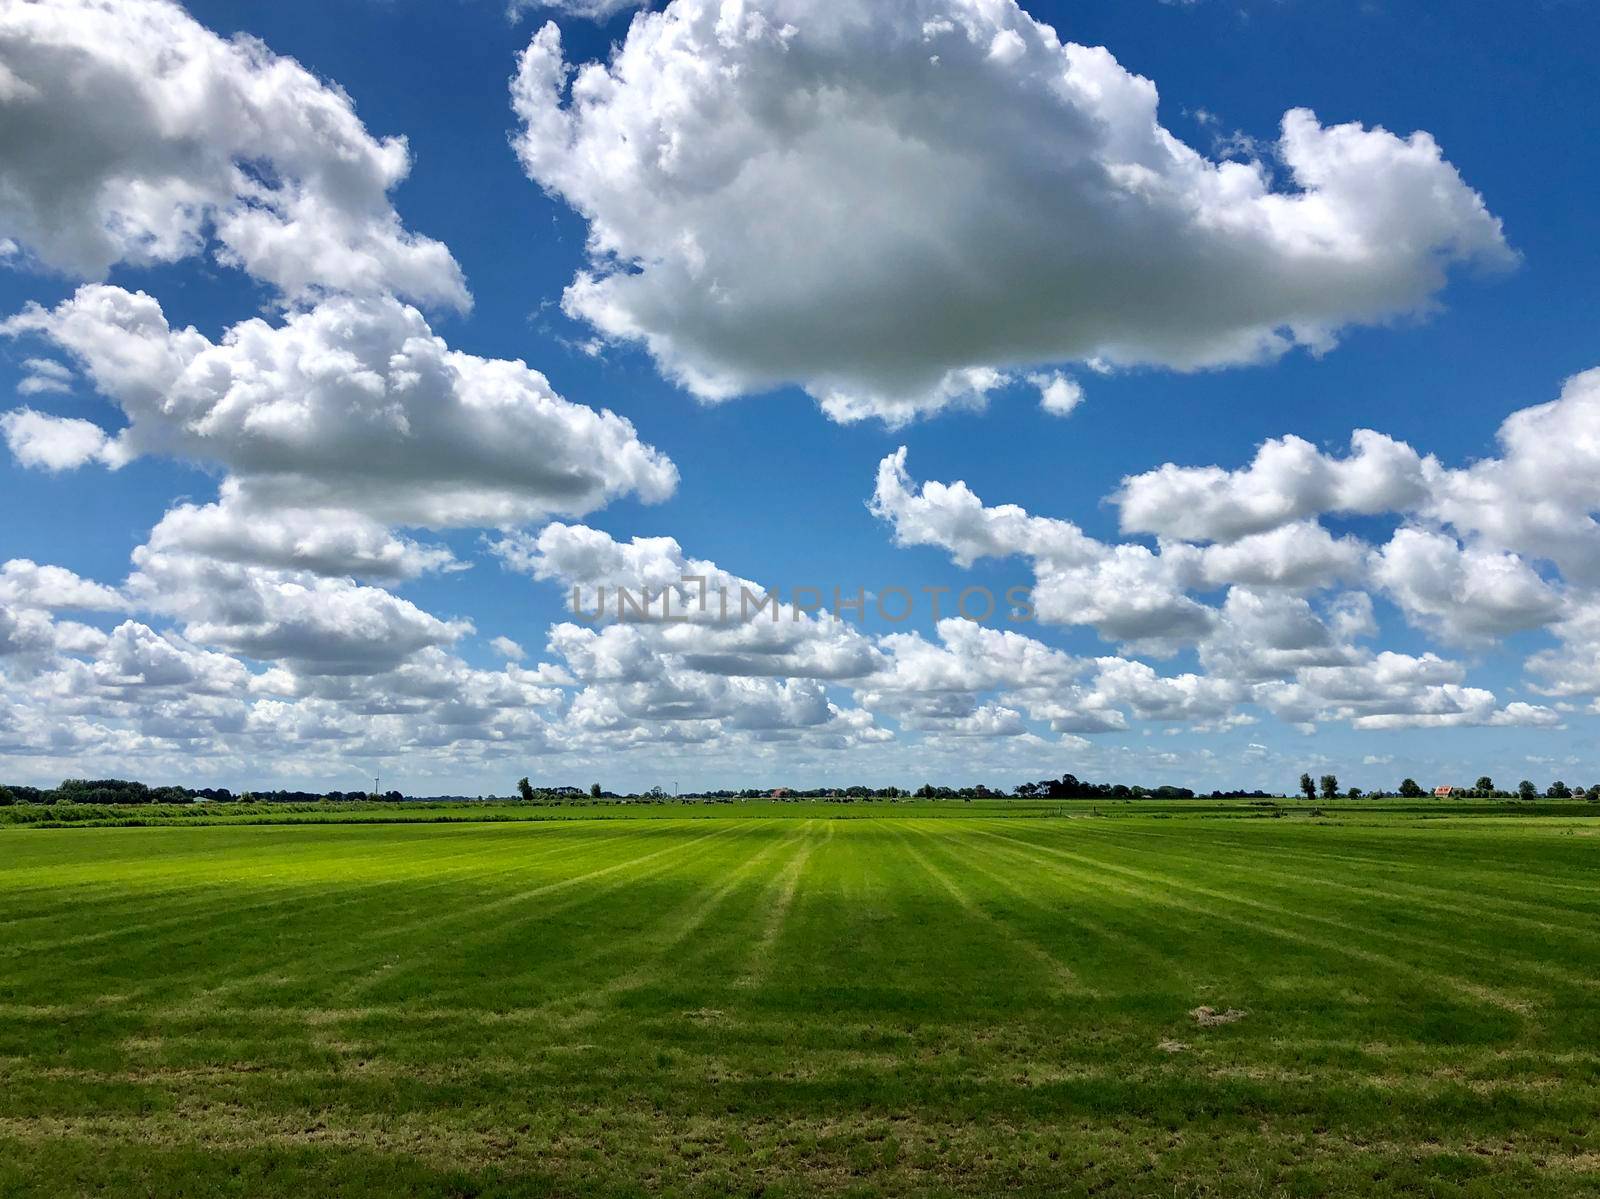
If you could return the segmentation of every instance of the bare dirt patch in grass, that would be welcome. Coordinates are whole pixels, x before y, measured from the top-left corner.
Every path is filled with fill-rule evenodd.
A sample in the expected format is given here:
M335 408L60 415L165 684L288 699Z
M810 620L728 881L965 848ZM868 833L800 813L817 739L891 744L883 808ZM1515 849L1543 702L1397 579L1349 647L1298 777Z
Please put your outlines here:
M1245 1018L1249 1012L1237 1009L1219 1010L1203 1005L1191 1010L1189 1015L1201 1028L1206 1028L1235 1023Z

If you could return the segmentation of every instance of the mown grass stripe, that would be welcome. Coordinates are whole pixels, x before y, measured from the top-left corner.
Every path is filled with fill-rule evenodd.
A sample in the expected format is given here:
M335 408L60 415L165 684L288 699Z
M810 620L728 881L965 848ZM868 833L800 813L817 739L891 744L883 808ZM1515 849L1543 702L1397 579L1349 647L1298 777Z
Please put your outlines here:
M946 890L966 914L985 923L999 933L1005 940L1033 958L1049 972L1063 991L1093 995L1093 991L1085 986L1070 966L1049 950L1018 931L1004 920L992 914L981 905L943 869L936 865L909 840L912 834L925 838L932 835L915 822L907 822L896 831L901 835L904 851L942 887Z
M1151 887L1190 894L1221 902L1225 907L1220 910L1203 908L1166 897L1162 902L1194 911L1205 911L1214 919L1227 922L1277 940L1295 943L1385 968L1508 1011L1529 1012L1533 1000L1525 994L1513 994L1437 970L1416 966L1400 958L1242 916L1236 911L1227 910L1226 905L1259 910L1284 919L1318 922L1318 918L1194 883L1169 874L1125 866L1055 847L1039 847L1042 852L1142 883L1145 894L1156 896ZM1022 844L1017 839L983 828L979 833Z

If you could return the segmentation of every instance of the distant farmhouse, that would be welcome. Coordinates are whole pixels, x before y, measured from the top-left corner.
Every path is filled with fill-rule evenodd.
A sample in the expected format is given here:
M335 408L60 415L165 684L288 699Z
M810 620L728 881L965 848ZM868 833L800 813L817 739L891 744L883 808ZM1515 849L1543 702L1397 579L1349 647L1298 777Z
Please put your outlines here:
M1454 797L1459 789L1453 786L1447 785L1436 786L1433 792L1434 798L1450 798Z

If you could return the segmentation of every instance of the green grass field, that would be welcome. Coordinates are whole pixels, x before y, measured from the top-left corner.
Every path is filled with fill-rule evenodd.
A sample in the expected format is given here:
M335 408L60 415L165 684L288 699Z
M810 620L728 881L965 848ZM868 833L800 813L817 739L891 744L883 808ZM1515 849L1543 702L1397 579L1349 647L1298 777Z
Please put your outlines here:
M135 828L0 828L0 1195L985 1194L1096 1195L1600 1195L1600 822L1575 806L1510 817L1473 805L1300 807L1275 820L1244 804L1094 807L1088 803L1017 808L798 805L569 813L571 818L442 823L161 824ZM1235 1018L1203 1026L1191 1013L1203 1006Z

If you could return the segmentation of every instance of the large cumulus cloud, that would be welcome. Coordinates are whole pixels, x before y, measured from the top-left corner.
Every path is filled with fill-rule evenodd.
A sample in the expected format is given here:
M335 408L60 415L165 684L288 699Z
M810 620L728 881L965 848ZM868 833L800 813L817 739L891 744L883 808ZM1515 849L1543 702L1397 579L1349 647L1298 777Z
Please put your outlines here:
M258 318L239 323L214 342L194 328L173 329L154 298L107 285L87 285L54 309L31 308L0 326L0 331L45 335L79 360L97 389L121 408L129 423L112 439L40 434L54 417L3 426L14 447L57 467L70 464L69 448L81 445L84 457L119 462L158 452L221 465L238 480L227 500L234 510L331 509L360 513L378 521L430 527L512 525L557 512L579 515L627 492L660 501L674 490L677 471L665 457L639 441L628 420L561 399L542 375L519 361L483 358L449 349L417 310L390 298L334 297L276 323Z
M214 237L218 255L295 300L330 290L404 296L463 308L470 302L461 272L445 245L404 229L388 194L408 173L411 158L403 137L374 138L362 124L348 95L246 35L224 41L167 0L29 0L0 7L0 232L52 268L97 279L117 263L159 264L198 254Z
M1588 653L1563 672L1550 654L1535 655L1530 667L1558 679L1549 690L1579 692L1595 670L1593 599L1552 585L1516 555L1473 548L1448 535L1404 524L1382 545L1331 533L1315 519L1327 509L1382 512L1382 501L1422 503L1417 474L1438 480L1444 471L1401 444L1367 435L1351 460L1328 460L1306 442L1271 442L1246 470L1165 466L1123 484L1124 524L1154 524L1163 535L1153 548L1139 542L1106 543L1089 537L1071 522L1031 514L1014 505L987 506L965 483L914 483L903 448L882 460L871 505L903 545L939 546L964 566L986 556L1028 559L1035 577L1032 606L1046 623L1090 626L1105 640L1151 655L1193 648L1204 670L1165 676L1127 655L1095 658L1091 685L1057 690L1052 726L1074 732L1125 728L1125 716L1213 729L1252 720L1250 705L1308 729L1323 721L1346 721L1359 728L1498 726L1553 726L1561 721L1555 709L1523 702L1502 704L1491 690L1465 686L1465 667L1436 655L1375 651L1360 643L1379 634L1371 597L1363 586L1379 590L1418 626L1452 641L1473 642L1519 630L1544 629L1574 640L1587 637ZM1209 530L1218 541L1186 541ZM1045 719L1046 706L1035 703L1030 713Z
M1106 49L1065 42L1009 0L922 0L886 5L864 0L674 0L662 11L639 14L609 62L569 67L553 23L534 35L513 82L517 150L530 177L587 218L591 261L566 290L564 308L611 339L643 343L665 371L706 401L800 383L838 420L878 417L893 424L949 405L978 403L1018 368L1083 359L1186 369L1263 361L1298 345L1326 349L1343 328L1428 309L1453 263L1510 261L1500 225L1426 132L1404 136L1356 124L1327 126L1303 108L1286 113L1270 162L1209 161L1159 123L1155 84L1125 69Z
M1371 429L1354 432L1348 454L1329 453L1295 437L1268 440L1244 467L1166 465L1126 478L1114 497L1123 530L1170 541L1201 542L1207 556L1236 555L1241 547L1309 527L1324 518L1379 517L1396 523L1386 543L1369 547L1365 574L1413 623L1450 641L1482 645L1523 630L1550 629L1574 650L1565 669L1547 654L1534 659L1540 673L1568 678L1559 689L1587 689L1573 681L1588 671L1575 663L1591 658L1598 649L1589 613L1600 605L1600 483L1600 370L1588 370L1566 380L1556 400L1514 411L1498 429L1499 453L1458 468Z

